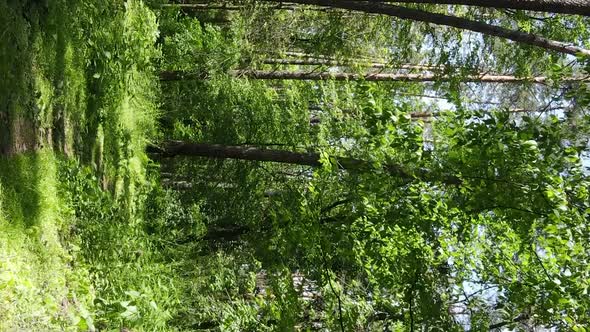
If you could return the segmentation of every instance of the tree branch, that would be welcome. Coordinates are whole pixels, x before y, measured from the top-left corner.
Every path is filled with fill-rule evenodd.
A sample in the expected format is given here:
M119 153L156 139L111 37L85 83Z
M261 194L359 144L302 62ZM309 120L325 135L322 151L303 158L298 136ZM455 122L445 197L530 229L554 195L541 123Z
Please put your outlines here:
M493 324L489 326L490 331L491 330L498 329L511 324L520 322L525 320L529 318L528 315L524 314L522 314L513 319L509 321L505 321Z

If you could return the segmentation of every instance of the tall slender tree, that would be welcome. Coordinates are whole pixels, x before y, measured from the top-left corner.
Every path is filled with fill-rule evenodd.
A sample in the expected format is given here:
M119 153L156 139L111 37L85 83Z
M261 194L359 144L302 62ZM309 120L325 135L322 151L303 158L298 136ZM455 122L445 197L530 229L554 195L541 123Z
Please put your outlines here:
M404 19L452 27L477 32L487 35L503 38L519 43L531 45L566 54L590 56L590 50L563 42L550 39L537 35L516 30L511 30L498 26L464 18L436 13L393 5L382 2L373 2L342 0L337 2L329 0L294 0L290 2L301 4L345 9L375 14L387 15ZM260 0L263 1L276 1L274 0Z
M567 83L557 94L546 77L577 77L578 68L565 66L561 57L535 52L530 60L511 58L508 66L497 65L496 59L512 51L503 45L487 48L484 56L457 43L459 52L444 53L457 36L442 29L410 29L411 21L354 13L341 16L342 10L284 12L255 7L243 12L235 11L235 28L222 37L220 30L206 26L207 33L191 33L184 29L169 39L178 41L165 51L183 56L171 59L165 68L177 84L163 84L165 114L173 123L159 147L149 147L149 153L159 154L188 201L198 201L212 239L220 241L242 241L234 254L251 253L251 260L236 262L237 267L263 268L270 285L255 305L239 292L222 295L227 308L238 302L239 309L207 321L210 328L232 321L236 330L260 329L283 330L311 327L335 330L435 329L485 331L498 327L516 328L523 323L568 330L588 324L586 288L588 243L582 234L587 234L588 185L578 158L584 148L575 135L587 132L584 120L572 131L568 123L569 111L552 115L518 116L490 111L499 105L477 105L467 102L466 91L477 99L501 102L502 108L549 109L554 106L571 106L576 87L586 84ZM353 69L358 67L339 58L356 57L345 40L360 40L360 54L385 60L362 60L366 69L371 62L407 61L415 58L450 70L467 63L456 78L494 81L491 73L480 74L477 68L520 74L503 78L514 83L539 72L536 85L460 85L442 70L431 68L435 74L407 74L405 70L432 70L409 68L394 74L384 71L374 76L403 81L374 84ZM316 300L304 301L291 275L294 269L317 285ZM387 43L355 34L360 22L394 22L374 26L378 36L395 31ZM265 68L284 65L317 66L321 72L234 70L251 64ZM425 50L407 50L408 57L394 58L392 48L406 43L411 32ZM534 63L540 59L552 65L550 70L518 71L516 63ZM248 49L247 56L223 57L223 47L236 44ZM325 55L297 56L299 62L281 62L285 49ZM454 103L424 101L421 95L434 93ZM412 117L436 117L432 126L412 121ZM237 31L248 31L235 39L225 37ZM428 81L435 84L412 84L411 79ZM282 38L259 41L278 32ZM252 35L273 25L265 34ZM310 127L311 117L319 119ZM374 52L382 45L385 52ZM239 79L235 77L272 79Z
M163 142L162 147L157 147L153 146L148 148L148 152L155 153L159 153L166 157L183 156L187 156L202 157L220 159L231 159L283 163L295 165L317 167L322 165L320 153L310 152L305 153L267 149L253 146L233 146L175 141ZM438 180L450 184L460 184L461 182L459 178L449 175L444 176L439 179L433 178L427 171L422 169L416 170L405 170L400 165L386 164L384 170L393 175L405 179L412 179L415 177L419 177L424 180ZM335 167L352 171L370 170L372 167L369 162L358 159L343 157L334 159Z
M393 2L398 3L421 4L459 5L504 9L526 10L553 13L558 13L579 15L590 16L590 2L583 0L398 0L392 1L370 0L370 2Z
M359 80L370 81L388 81L411 82L445 82L457 79L447 75L440 75L429 73L424 74L392 73L372 73L362 74L346 72L328 71L317 72L311 71L260 70L231 70L230 74L235 77L269 80L333 80L342 81L346 80L355 81ZM505 75L477 74L475 75L466 75L459 78L460 82L495 83L524 83L528 82L538 84L547 84L551 79L545 76L531 77L519 77L511 75ZM160 81L176 81L196 79L207 79L207 73L193 73L174 71L165 71L160 73ZM589 81L589 77L563 77L559 80L565 83L585 82Z

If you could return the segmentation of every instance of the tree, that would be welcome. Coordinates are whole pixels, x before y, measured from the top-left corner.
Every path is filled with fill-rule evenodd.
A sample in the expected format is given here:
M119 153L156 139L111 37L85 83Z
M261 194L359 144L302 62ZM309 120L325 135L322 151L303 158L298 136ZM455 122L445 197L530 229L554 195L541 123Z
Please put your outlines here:
M412 82L446 82L457 79L447 75L428 74L422 74L372 73L364 74L330 71L314 72L275 70L270 71L260 70L249 70L234 70L230 72L231 76L255 79L272 80L322 80L353 81L357 80L372 81L389 81ZM478 75L468 75L458 78L462 82L491 83L524 83L547 84L551 79L543 76L535 77L518 77L510 75L502 75L480 74ZM174 71L166 71L160 73L160 81L175 81L207 78L206 73L189 73ZM587 77L562 77L559 81L566 83L585 82L589 80Z
M410 20L452 27L477 32L484 34L507 39L520 43L527 44L562 53L575 55L579 54L589 56L590 50L549 39L533 34L508 29L481 22L448 15L433 13L421 10L392 5L381 2L371 2L351 1L345 0L336 2L328 0L293 0L292 3L321 6L359 11L367 13L382 14Z
M413 4L457 5L473 6L482 7L503 9L526 10L544 12L590 16L590 6L586 0L568 0L564 1L558 0L502 0L498 1L486 0L477 0L473 1L469 0L402 0L394 1L372 0L369 2L387 2ZM204 3L191 3L187 4L181 3L177 4L163 4L162 7L172 7L176 6L183 9L204 10L213 10L217 9L226 10L239 10L245 7L228 5L224 4L220 5L215 5ZM279 9L294 10L295 7L280 4L273 8Z
M584 115L585 83L546 84L582 77L583 61L573 62L560 56L500 44L484 48L461 46L464 34L422 25L410 26L411 21L334 10L286 12L253 6L232 12L231 27L221 29L205 25L206 34L181 29L167 37L176 42L165 49L163 73L176 84L162 84L164 115L168 123L160 141L147 150L165 168L167 184L178 184L185 204L199 204L210 239L222 243L217 247L240 273L266 275L265 293L253 302L249 291L224 293L225 286L203 292L227 311L201 321L243 330L260 329L399 330L428 329L486 331L499 327L516 328L523 324L570 329L587 324L588 299L583 295L590 272L585 254L590 246L582 234L587 234L588 179L579 160L587 141L588 125ZM503 12L471 9L467 17L495 20L506 26L517 20ZM294 271L315 285L314 300L309 300L292 278ZM361 69L376 63L385 65L375 77L399 81L373 82ZM535 30L566 40L549 22L535 20ZM483 81L533 82L544 84L486 84L461 84L462 80ZM376 38L358 38L354 31L373 24ZM409 60L434 66L423 68L406 66ZM521 52L532 52L531 58L505 57ZM411 118L433 116L429 124ZM395 75L385 70L406 64ZM447 102L432 101L424 95L444 98ZM555 16L570 23L581 18ZM407 70L433 72L407 75ZM229 48L233 57L219 57ZM289 72L281 66L302 66ZM496 75L492 72L517 73L511 76ZM418 84L409 80L423 80L433 84ZM525 109L539 111L535 114L521 113Z
M568 0L564 1L558 0L503 0L496 1L492 0L405 0L390 1L392 2L399 3L422 4L458 5L474 6L483 7L508 9L538 11L541 12L558 13L590 16L590 5L587 1L581 0ZM379 0L370 0L373 2L383 2Z
M422 65L404 64L388 64L381 62L373 62L363 61L359 59L355 60L349 60L339 61L334 59L314 58L311 56L306 56L302 58L288 58L284 59L278 58L268 58L261 61L263 64L282 65L314 66L322 66L322 65L343 67L348 66L352 66L376 68L387 68L387 67L411 70L439 70L443 68L435 66Z
M305 153L267 149L263 149L259 147L245 146L229 146L214 144L209 144L175 141L163 142L163 147L150 147L147 152L154 153L159 153L166 157L183 156L191 156L222 159L234 159L267 162L285 163L294 165L309 166L317 167L322 166L322 158L321 154L314 152L309 152ZM391 175L410 180L415 177L419 177L423 179L438 180L445 183L452 184L460 184L460 180L453 176L443 176L439 179L434 178L427 170L405 170L399 165L387 164L382 168ZM334 164L335 167L354 172L373 168L369 162L352 158L342 158L338 157L328 161Z

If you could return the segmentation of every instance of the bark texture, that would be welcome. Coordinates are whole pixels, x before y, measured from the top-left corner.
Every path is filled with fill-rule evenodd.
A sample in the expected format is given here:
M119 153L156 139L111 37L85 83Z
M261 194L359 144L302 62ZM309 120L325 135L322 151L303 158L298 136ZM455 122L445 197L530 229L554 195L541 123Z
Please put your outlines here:
M395 0L391 1L377 0L367 0L374 3L389 2L411 4L429 4L452 5L460 5L502 9L526 10L551 13L555 13L590 16L590 1L586 0ZM190 4L161 4L160 7L177 7L184 10L241 10L245 8L244 6L206 3L192 3ZM296 10L296 6L282 5L277 5L272 9Z
M348 66L354 66L375 68L379 69L386 68L391 68L413 70L443 70L444 68L437 66L425 65L403 64L391 64L379 62L364 62L361 60L335 60L319 58L311 58L301 58L297 59L291 58L286 59L274 58L263 59L262 63L266 64L283 65L320 66L320 65L341 67Z
M196 143L180 141L166 141L159 147L152 146L148 148L147 153L159 153L166 157L183 156L191 156L221 159L233 159L266 162L273 162L297 165L317 167L321 166L320 159L320 154L312 152L297 152L267 149L251 146L231 146L216 144ZM421 169L410 172L397 165L388 164L383 169L393 176L397 176L409 180L417 178L429 181L438 181L449 184L456 185L462 183L459 178L452 176L444 176L436 179L429 171ZM374 169L371 163L358 159L342 157L336 160L338 167L351 171L361 171Z
M225 4L205 3L192 3L184 4L159 4L160 8L178 8L182 11L186 12L195 11L219 10L232 11L239 11L248 9L248 7L241 5L229 5ZM271 7L267 7L268 9L277 10L282 10L293 11L303 9L301 6L291 6L280 3L279 4ZM331 8L312 8L307 10L318 11L327 11Z
M278 70L274 71L256 70L235 70L230 72L231 76L256 79L273 80L336 80L341 81L350 80L381 81L422 82L431 82L450 81L455 78L445 75L439 75L430 73L414 74L405 73L401 74L393 73L370 73L366 74L335 72L314 72L292 71L284 71ZM497 75L482 74L478 75L471 75L460 78L462 82L497 83L523 83L546 84L551 80L547 77L542 76L532 77L519 77L508 75ZM206 79L207 75L203 73L191 73L176 71L166 71L160 73L160 81L172 81ZM589 77L564 77L561 82L569 83L590 81Z
M575 55L582 54L590 57L590 50L562 42L549 39L533 34L512 30L489 24L459 17L448 15L433 13L421 10L408 8L375 1L368 2L360 1L341 0L337 1L331 0L292 0L289 2L294 3L351 10L375 14L379 14L416 21L446 26L477 32L488 35L502 38L525 44L531 45L554 51L561 53ZM278 0L262 0L268 2L275 2Z
M544 12L590 16L590 1L586 0L395 0L390 2L403 3L422 3L433 4L456 5L462 5L483 7L508 9L525 10ZM372 2L383 2L376 0L369 0Z

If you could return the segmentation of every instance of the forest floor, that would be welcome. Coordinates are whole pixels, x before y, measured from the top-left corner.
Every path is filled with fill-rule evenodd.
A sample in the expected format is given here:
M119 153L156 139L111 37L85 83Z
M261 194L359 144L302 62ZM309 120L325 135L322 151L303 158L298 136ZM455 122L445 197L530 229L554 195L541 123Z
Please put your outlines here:
M143 149L155 131L158 88L152 64L160 52L154 46L158 34L155 14L139 1L126 2L47 0L0 0L0 331L104 330L147 326L151 330L164 330L171 313L166 310L166 299L173 297L173 291L158 294L161 284L171 284L168 273L150 257L150 238L143 231L143 202L150 189L147 173L149 163Z

